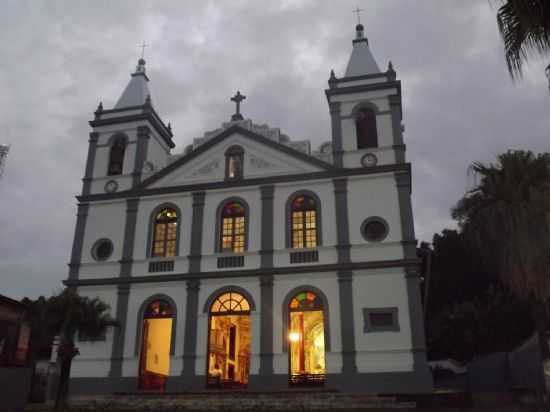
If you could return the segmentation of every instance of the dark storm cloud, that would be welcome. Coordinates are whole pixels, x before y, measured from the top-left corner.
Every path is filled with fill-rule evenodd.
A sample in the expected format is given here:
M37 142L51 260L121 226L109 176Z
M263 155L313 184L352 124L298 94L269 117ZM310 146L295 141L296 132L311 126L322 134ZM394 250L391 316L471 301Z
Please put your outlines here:
M4 177L0 182L0 293L16 297L47 294L59 288L66 275L76 213L74 195L80 192L89 130L87 123L100 100L111 108L125 86L139 56L138 44L145 40L147 66L154 103L162 117L173 124L178 151L194 138L228 120L233 108L228 99L238 89L247 96L242 112L257 123L269 123L295 139L311 139L314 146L330 139L329 116L324 91L330 68L342 75L351 49L356 1L233 1L229 2L51 1L13 1L4 2L0 20L0 142L12 144ZM363 19L373 52L381 68L391 59L403 84L405 136L409 159L414 165L413 197L418 239L430 240L433 234L450 225L449 209L472 183L466 169L472 160L492 161L497 154L512 147L548 151L550 96L547 92L542 61L533 61L523 81L512 84L506 72L492 6L486 1L448 1L361 0L358 5L366 10Z

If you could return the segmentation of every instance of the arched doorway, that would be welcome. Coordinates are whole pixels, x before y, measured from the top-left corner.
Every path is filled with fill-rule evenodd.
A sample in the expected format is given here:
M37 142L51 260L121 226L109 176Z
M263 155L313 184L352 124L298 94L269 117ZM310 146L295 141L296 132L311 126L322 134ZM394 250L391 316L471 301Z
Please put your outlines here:
M298 292L289 302L289 330L288 334L289 344L289 367L290 375L289 384L294 385L324 385L326 373L325 358L325 336L323 304L321 298L316 294L310 291Z
M139 373L139 390L161 391L165 390L166 382L170 369L170 356L173 322L173 315L170 303L162 299L157 299L147 305L143 314L141 347Z
M209 311L209 324L207 386L217 388L239 388L246 387L249 379L250 359L251 335L250 304L242 294L237 292L226 292L221 294L213 301Z

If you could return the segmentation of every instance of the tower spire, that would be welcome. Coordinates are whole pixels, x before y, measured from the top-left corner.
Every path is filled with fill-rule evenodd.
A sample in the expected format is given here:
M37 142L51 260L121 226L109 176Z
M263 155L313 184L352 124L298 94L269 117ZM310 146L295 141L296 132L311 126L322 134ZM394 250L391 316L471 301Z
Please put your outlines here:
M138 61L135 72L131 74L131 79L115 106L115 109L137 106L141 106L147 103L150 104L150 92L148 86L149 79L146 74L146 67L145 69L146 62L142 56Z
M379 73L381 72L370 50L368 39L365 35L364 31L364 27L361 23L359 14L362 9L356 8L353 13L357 13L358 23L355 27L356 32L355 39L352 40L353 48L344 77L351 77Z

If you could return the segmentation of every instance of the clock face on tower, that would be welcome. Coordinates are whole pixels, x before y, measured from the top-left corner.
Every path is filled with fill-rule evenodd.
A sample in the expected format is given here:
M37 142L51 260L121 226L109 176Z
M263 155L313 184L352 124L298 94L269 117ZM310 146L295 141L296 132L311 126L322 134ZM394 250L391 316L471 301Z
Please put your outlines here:
M361 162L364 167L372 167L377 165L377 161L378 161L377 157L373 154L371 153L367 153L362 157Z
M118 184L117 182L113 180L109 180L105 185L104 188L105 192L110 193L116 192L118 188Z

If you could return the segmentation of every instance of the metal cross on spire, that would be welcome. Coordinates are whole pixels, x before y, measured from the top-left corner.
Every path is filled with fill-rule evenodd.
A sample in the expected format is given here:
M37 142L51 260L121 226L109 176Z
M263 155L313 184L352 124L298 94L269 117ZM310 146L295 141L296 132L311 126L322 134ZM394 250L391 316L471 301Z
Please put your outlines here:
M139 46L142 50L141 55L141 59L144 59L144 54L145 48L149 46L150 45L143 43L143 44Z
M360 19L360 12L364 11L364 9L360 9L357 5L356 9L352 10L354 11L352 12L357 14L357 18L358 24L361 24Z
M240 95L240 91L237 91L236 95L229 99L232 101L236 103L236 110L235 114L232 115L231 120L234 121L242 120L244 119L242 115L240 113L240 103L247 97L241 94Z

